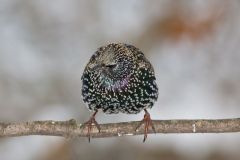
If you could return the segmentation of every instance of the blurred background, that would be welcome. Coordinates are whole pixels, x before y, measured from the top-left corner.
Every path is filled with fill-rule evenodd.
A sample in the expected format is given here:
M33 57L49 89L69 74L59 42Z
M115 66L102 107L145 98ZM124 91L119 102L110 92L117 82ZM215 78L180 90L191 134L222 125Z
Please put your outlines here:
M0 0L0 122L13 122L39 120L68 120L73 118L80 122L88 120L91 114L83 103L81 96L81 75L88 60L98 47L113 42L120 42L132 44L141 49L154 66L159 87L159 97L158 101L150 112L153 119L169 119L232 118L240 116L240 7L240 0L180 0L127 0L117 1L103 0L99 1L89 0L21 0ZM0 139L0 160L56 160L103 159L155 159L172 160L176 159L185 160L240 160L240 133L229 133L227 134L165 134L149 135L147 142L142 144L143 136L97 139L93 139L89 145L86 138L69 140L59 137L35 136L21 137ZM142 119L143 113L135 115L106 115L99 112L97 119L99 123L105 123L138 120Z

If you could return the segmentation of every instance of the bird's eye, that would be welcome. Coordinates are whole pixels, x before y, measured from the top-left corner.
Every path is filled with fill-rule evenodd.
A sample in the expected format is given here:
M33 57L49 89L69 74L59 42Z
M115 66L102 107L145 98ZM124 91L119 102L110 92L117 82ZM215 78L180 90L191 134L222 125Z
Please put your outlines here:
M118 65L116 64L108 64L104 66L111 69L112 69L116 67Z

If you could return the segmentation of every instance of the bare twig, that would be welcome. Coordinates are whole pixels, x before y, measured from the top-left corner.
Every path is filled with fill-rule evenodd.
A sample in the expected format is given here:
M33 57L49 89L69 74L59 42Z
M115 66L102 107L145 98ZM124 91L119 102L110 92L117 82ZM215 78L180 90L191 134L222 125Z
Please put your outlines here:
M75 137L87 137L87 128L81 128L81 124L79 124L73 119L72 119L68 121L54 121L50 120L46 121L38 121L18 123L0 123L0 137L12 137L32 135L47 135L52 136ZM240 118L233 119L226 119L208 120L204 119L194 120L154 120L153 123L155 127L157 133L210 133L240 132ZM102 124L100 125L101 129L100 134L95 126L91 133L93 138L102 137L110 137L128 135L139 135L144 133L143 128L139 128L139 130L135 131L136 126L141 122L137 121L131 122L126 122L116 123ZM152 134L152 129L148 132Z

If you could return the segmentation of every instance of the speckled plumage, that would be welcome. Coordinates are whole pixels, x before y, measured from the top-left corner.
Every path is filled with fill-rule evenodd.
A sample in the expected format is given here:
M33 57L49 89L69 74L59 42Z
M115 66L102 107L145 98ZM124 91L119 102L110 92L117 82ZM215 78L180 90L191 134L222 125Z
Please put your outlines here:
M151 108L158 97L158 88L155 80L156 80L153 67L141 51L137 48L131 45L119 43L117 44L112 43L106 46L100 47L93 55L87 65L83 73L82 78L82 92L83 100L87 105L90 110L95 111L100 109L104 112L110 114L114 113L115 114L119 112L130 114L136 114L145 109Z

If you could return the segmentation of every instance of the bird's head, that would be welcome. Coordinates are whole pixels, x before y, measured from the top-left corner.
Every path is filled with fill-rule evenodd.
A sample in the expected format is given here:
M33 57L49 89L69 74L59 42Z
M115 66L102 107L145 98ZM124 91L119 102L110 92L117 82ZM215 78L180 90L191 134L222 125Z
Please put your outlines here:
M134 58L133 53L124 45L126 44L109 44L109 45L99 48L91 58L87 66L88 71L89 71L95 80L100 82L100 84L108 87L112 85L112 86L117 84L115 83L120 83L126 81L127 77L128 79L132 72L133 74L134 66Z

